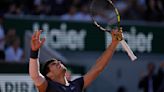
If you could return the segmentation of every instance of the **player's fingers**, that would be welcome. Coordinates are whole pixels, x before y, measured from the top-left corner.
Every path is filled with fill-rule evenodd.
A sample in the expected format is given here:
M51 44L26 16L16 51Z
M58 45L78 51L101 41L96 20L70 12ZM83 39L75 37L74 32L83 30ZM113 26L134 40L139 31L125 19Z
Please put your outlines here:
M41 41L41 45L43 45L46 39L47 38L43 38Z
M119 31L118 28L114 28L116 29L112 29L112 32L118 32Z
M111 33L112 34L112 38L117 40L120 41L122 40L122 34L119 30L118 32L118 29L113 29Z
M40 38L38 38L34 35L32 35L32 37L31 41L33 42L39 39Z
M41 33L41 31L39 30L37 31L36 32L36 38L40 38L39 37Z
M32 36L32 39L36 38L37 33L36 30Z
M31 40L34 40L35 36L34 37L34 33L31 38Z
M118 30L113 29L111 32L112 35L116 35Z
M43 31L44 30L39 30L38 37L40 37L40 36Z
M31 48L34 52L36 49L36 45L35 47L34 42L31 42Z
M123 30L121 26L119 31L122 33L122 29Z
M39 39L41 34L43 31L44 30L38 30L36 34L36 38Z
M43 38L38 46L39 49L44 43L46 39L44 38Z

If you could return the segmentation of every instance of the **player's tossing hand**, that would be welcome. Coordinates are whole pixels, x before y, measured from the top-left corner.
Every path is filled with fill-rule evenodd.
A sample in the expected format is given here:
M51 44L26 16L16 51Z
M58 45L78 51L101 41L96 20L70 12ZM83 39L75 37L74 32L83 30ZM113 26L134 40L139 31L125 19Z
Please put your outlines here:
M42 32L42 30L37 30L39 31L34 31L36 32L32 35L31 42L31 47L32 51L36 51L39 50L39 49L43 44L45 42L45 38L41 39L40 40L40 36Z

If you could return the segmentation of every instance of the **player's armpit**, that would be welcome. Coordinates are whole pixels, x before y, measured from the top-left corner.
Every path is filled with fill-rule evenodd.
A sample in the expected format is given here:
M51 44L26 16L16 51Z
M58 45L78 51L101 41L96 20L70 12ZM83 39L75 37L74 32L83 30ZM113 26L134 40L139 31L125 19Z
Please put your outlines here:
M40 91L38 92L46 92L47 86L48 86L48 82L45 80L41 85L37 86L38 90Z

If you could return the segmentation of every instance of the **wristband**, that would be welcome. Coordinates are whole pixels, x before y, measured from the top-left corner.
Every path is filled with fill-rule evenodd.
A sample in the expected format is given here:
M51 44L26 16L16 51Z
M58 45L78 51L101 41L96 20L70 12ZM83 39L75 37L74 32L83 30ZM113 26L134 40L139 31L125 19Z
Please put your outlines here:
M31 50L30 54L30 58L37 59L39 56L39 50L33 51Z

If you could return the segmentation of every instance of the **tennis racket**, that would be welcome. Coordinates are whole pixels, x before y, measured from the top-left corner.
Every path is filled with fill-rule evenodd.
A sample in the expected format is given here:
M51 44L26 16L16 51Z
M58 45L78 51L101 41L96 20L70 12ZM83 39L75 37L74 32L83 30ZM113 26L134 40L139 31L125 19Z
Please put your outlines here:
M118 28L118 30L122 32L122 28L120 26L120 15L117 8L115 6L111 0L92 0L91 4L90 5L90 14L94 24L96 25L96 27L103 31L107 32L111 32L112 29L117 28ZM116 39L117 37L118 41L119 39L124 49L127 53L131 60L134 61L136 58L137 60L137 58L132 51L124 39L123 40L121 36L121 38L117 36Z

